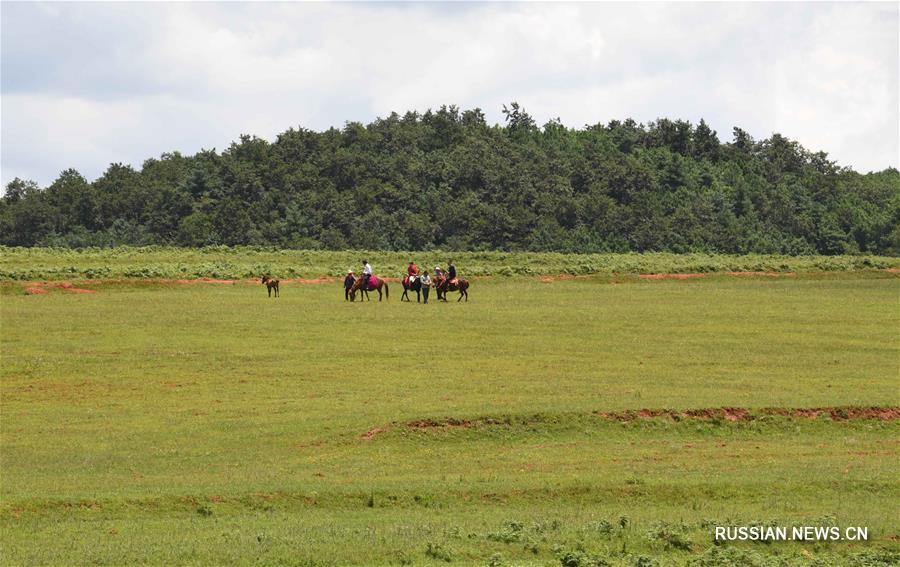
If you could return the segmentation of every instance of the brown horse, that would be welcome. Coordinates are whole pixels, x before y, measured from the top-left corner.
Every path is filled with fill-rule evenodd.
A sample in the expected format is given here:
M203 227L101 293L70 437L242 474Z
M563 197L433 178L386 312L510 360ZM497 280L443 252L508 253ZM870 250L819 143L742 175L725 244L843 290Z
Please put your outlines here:
M415 291L417 295L417 302L421 302L421 293L422 285L420 276L416 276L412 277L407 277L402 280L403 292L401 299L402 302L404 298L409 302L410 301L408 294L409 291Z
M469 282L462 278L456 278L443 286L445 278L439 278L435 280L436 284L436 288L439 300L447 301L446 296L446 292L459 291L459 295L458 302L465 298L466 302L468 301L468 295L467 290L469 286Z
M365 293L366 298L368 299L368 291L378 291L380 302L382 299L382 287L384 290L384 295L385 299L389 299L389 288L387 282L382 278L373 275L369 283L367 288L363 286L364 277L357 278L350 290L350 300L355 302L355 296L358 291ZM371 280L375 280L374 285Z
M280 296L279 287L279 280L275 279L272 279L268 276L262 276L261 283L266 285L268 292L268 296L272 298L272 293L274 289L276 299Z

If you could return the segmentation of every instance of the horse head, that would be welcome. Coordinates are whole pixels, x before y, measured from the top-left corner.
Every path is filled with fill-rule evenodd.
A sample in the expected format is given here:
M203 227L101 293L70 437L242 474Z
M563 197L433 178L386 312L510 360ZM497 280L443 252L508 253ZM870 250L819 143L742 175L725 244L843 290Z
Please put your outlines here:
M355 301L355 297L356 293L359 289L363 278L354 276L354 281L349 290L349 296L351 301Z

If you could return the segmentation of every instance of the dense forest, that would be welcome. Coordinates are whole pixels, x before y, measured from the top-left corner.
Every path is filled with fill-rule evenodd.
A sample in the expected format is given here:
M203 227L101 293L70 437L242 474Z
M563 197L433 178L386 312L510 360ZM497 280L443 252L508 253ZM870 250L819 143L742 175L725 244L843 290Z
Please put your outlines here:
M454 105L423 113L394 114L366 125L354 122L319 133L301 128L286 130L273 142L245 135L223 152L208 149L191 156L171 152L145 162L140 170L116 163L92 183L70 168L46 188L18 178L8 184L0 205L0 243L7 245L72 247L157 244L192 246L249 244L308 249L457 250L514 250L581 252L644 251L813 254L900 254L900 172L893 168L863 176L778 134L759 142L737 127L730 142L723 142L707 124L663 119L644 125L628 120L571 129L554 120L540 126L517 103L504 108L505 125L489 125L480 109L461 111Z

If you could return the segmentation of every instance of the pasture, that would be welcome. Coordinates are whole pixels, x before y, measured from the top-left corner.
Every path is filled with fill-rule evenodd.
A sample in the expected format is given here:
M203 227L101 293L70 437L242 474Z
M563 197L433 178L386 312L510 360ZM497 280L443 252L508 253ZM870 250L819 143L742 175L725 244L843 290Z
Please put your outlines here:
M389 302L346 303L339 282L315 285L282 282L280 299L269 299L260 283L165 285L141 280L74 282L89 294L47 285L39 295L25 295L26 283L2 282L2 327L0 539L4 564L527 565L700 565L829 564L890 565L900 561L898 518L898 345L900 281L895 273L873 271L774 277L713 275L684 281L606 275L565 279L529 276L476 278L467 303L400 304L400 284L395 284ZM712 544L713 525L866 525L869 542Z

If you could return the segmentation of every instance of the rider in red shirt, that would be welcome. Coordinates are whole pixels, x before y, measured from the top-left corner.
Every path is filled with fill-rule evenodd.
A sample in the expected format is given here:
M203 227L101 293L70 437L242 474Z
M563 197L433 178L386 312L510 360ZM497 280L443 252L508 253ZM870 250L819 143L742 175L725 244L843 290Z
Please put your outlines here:
M411 260L407 268L407 284L411 283L413 278L419 275L419 269L417 265Z

